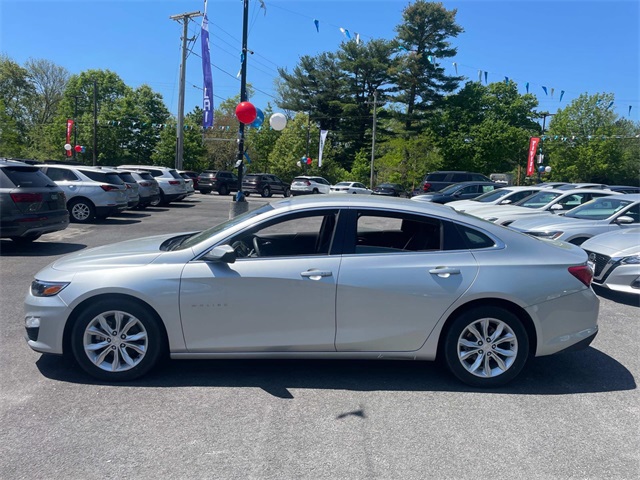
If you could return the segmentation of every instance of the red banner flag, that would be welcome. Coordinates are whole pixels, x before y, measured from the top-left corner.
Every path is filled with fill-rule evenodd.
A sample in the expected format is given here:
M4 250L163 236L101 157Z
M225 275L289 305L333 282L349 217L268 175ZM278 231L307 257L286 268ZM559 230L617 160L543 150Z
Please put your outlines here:
M531 176L535 174L535 158L538 146L540 139L539 137L530 137L530 143L528 156L527 171L526 175Z
M75 122L71 119L67 119L66 136L66 144L70 145L71 141L71 134L73 127L73 123ZM66 154L69 158L72 154L71 149L67 149L69 150L66 150Z

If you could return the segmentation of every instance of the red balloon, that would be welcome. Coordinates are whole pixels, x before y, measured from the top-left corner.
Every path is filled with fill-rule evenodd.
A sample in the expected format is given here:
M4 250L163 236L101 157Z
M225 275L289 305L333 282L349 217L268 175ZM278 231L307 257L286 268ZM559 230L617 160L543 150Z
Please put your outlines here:
M241 123L248 124L252 123L256 120L257 116L257 111L255 106L249 102L242 102L237 105L235 112L238 119Z
M82 147L81 145L77 145L74 147L76 152L80 153L82 151Z

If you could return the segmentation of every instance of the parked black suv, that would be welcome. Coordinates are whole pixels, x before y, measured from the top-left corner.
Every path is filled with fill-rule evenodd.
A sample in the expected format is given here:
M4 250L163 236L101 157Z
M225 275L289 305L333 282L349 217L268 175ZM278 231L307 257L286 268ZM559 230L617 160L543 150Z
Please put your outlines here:
M478 173L463 171L435 171L427 174L423 180L422 185L421 184L423 193L439 191L448 186L457 183L471 181L492 182L489 178L484 175Z
M201 193L206 194L215 190L221 195L226 195L231 192L238 191L238 178L234 173L226 171L205 170L198 175L198 189Z
M243 177L242 186L242 190L247 196L251 193L255 193L259 194L263 197L270 197L274 194L280 194L286 197L290 197L290 189L289 184L286 184L275 175L263 173L259 173L255 174L248 174Z
M41 235L65 229L69 223L69 214L66 208L66 197L64 191L58 186L37 167L22 162L0 159L0 238L11 238L14 242L27 243L38 239Z

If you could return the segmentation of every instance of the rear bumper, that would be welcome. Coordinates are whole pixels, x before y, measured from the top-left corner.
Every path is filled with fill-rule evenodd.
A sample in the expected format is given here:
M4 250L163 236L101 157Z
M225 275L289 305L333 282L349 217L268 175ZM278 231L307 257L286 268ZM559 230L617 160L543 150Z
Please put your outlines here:
M4 238L9 237L19 237L32 235L49 233L65 229L69 224L69 214L66 209L58 212L49 212L45 214L28 214L21 217L9 220L5 220L0 223L0 236Z

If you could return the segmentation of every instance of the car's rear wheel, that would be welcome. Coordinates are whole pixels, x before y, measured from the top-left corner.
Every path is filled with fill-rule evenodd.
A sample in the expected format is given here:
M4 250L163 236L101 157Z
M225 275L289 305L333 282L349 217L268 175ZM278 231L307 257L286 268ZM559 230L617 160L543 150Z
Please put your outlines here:
M95 218L95 208L93 204L88 200L84 199L72 199L67 206L70 216L70 220L77 223L87 223Z
M71 343L74 356L80 366L93 377L108 381L128 381L144 375L157 363L166 348L163 335L156 319L147 309L132 301L126 300L102 300L90 305L80 313L71 333Z
M227 195L228 193L228 189L226 185L223 185L219 188L218 193L219 191L219 195Z
M318 194L319 192L317 188L314 188L312 192L314 194Z
M264 198L270 197L271 196L271 192L269 188L270 187L264 187L261 193L261 196Z
M208 189L202 189L201 188L200 193L204 194L208 194L212 191Z
M454 320L446 334L444 346L444 357L448 367L455 376L463 382L474 387L498 387L506 384L515 378L525 365L529 355L529 341L527 333L521 321L509 311L495 307L478 307L463 313Z
M285 188L283 194L283 195L285 198L290 196L291 194L290 190L289 188Z

